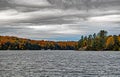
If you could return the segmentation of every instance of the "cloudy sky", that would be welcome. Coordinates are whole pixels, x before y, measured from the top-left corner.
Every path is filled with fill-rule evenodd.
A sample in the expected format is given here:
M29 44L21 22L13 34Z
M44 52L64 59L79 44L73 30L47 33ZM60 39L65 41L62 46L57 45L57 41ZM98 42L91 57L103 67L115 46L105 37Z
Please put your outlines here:
M37 40L41 39L48 40L77 40L79 39L81 35L85 35L92 34L95 32L99 32L99 30L103 29L108 31L110 35L119 34L120 34L120 0L0 0L0 35L18 36L19 37L28 38Z

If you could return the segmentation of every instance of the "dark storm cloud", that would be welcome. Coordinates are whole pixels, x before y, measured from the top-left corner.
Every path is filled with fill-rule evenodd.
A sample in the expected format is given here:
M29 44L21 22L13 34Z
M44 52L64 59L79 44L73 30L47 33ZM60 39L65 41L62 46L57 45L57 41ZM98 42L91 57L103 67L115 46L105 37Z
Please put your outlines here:
M120 33L119 31L120 27L119 28L120 18L120 0L0 0L0 34L3 35L13 35L23 37L31 38L35 39L39 39L48 38L46 39L53 38L71 36L76 35L87 34L91 33L96 32L101 29L104 29L110 31L111 34Z

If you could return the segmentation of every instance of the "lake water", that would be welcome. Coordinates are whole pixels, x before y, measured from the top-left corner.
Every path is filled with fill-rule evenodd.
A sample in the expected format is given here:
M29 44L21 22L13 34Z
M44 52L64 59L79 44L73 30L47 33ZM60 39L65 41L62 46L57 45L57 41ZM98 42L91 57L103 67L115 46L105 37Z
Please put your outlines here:
M91 51L87 52L83 51L84 52L76 51L0 51L0 77L120 77L120 52L101 52L95 51L97 52Z

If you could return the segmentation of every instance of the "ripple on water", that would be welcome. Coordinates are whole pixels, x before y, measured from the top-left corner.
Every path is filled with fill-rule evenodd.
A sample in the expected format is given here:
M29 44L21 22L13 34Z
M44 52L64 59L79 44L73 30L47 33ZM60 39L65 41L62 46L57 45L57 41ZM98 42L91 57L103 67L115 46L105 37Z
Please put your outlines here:
M120 52L91 52L93 51L87 52L86 52L68 51L1 51L0 54L0 77L120 77L120 55L119 57Z

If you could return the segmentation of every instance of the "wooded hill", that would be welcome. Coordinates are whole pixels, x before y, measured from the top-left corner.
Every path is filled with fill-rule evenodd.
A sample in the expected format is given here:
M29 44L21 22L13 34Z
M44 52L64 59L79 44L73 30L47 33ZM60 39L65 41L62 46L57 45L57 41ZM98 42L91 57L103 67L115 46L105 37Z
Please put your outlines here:
M78 42L70 41L58 41L60 42L49 41L39 40L41 41L32 40L24 38L20 38L12 36L0 36L0 49L3 50L43 50L41 49L45 50L49 50L47 49L54 50L75 50L77 48Z
M120 51L120 35L111 35L107 36L107 31L103 30L101 30L98 34L94 33L93 35L85 36L81 36L81 38L78 42L78 46L79 50L89 50L94 51L92 50L96 51L100 51L109 50L113 51L111 50L116 51Z

